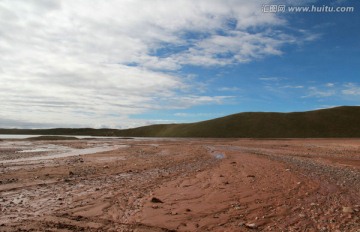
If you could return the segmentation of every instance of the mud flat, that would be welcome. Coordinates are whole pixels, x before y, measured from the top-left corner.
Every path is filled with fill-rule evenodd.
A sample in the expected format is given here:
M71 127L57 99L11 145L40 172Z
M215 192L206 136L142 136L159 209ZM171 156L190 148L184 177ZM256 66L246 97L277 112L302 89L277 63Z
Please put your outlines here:
M360 140L352 139L293 139L271 140L237 139L135 139L128 140L108 139L39 141L13 140L0 140L0 231L341 231L360 232Z

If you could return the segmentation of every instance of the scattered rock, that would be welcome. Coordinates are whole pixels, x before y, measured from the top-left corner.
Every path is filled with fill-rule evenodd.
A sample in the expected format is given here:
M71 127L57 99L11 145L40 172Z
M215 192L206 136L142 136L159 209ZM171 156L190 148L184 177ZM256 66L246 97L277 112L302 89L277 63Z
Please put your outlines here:
M187 212L191 212L191 209L187 208L186 211Z
M258 226L254 223L247 223L244 225L248 228L252 229L256 229Z
M215 157L217 159L223 159L225 156L222 154L216 154Z
M16 178L12 178L8 179L2 180L1 179L0 184L7 184L16 182L19 180Z
M155 197L154 196L151 200L152 203L165 203L159 199Z
M342 210L344 213L352 213L355 211L351 208L353 207L343 207Z
M305 214L301 213L298 215L300 218L305 218L307 216Z
M75 174L71 171L69 171L69 175L72 176Z
M247 177L255 178L255 175L247 175Z

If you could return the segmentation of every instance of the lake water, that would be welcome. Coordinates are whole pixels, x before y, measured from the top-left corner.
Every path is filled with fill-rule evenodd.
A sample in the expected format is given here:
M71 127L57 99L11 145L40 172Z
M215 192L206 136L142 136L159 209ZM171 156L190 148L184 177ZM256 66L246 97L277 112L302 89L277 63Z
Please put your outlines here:
M89 148L79 149L71 149L64 152L59 153L55 154L50 153L44 156L42 156L44 155L25 158L21 158L12 160L4 160L0 161L0 163L10 163L25 162L36 161L47 160L51 159L68 157L82 155L92 154L96 153L109 151L121 148L126 148L129 146L127 145L118 145L116 146L105 146Z
M45 136L43 135L30 135L12 134L0 134L0 139L23 139L35 137L41 136ZM122 138L120 137L113 137L95 136L86 136L68 135L59 135L58 136L62 136L75 137L79 139L94 138ZM47 136L51 136L49 135L44 135Z
M24 139L33 137L46 136L62 136L75 137L79 139L89 139L93 138L94 139L125 139L127 138L139 140L161 140L176 141L180 139L185 140L190 139L188 138L171 138L151 137L126 137L98 136L88 136L68 135L32 135L12 134L0 134L0 139Z

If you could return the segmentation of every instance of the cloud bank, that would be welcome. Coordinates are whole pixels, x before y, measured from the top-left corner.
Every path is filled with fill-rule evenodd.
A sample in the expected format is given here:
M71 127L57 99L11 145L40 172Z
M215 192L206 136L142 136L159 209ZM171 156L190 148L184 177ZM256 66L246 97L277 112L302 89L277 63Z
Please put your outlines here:
M1 127L46 127L50 125L62 127L106 127L123 128L143 125L153 122L146 120L132 119L132 116L142 114L152 110L183 109L199 105L223 104L233 96L199 93L196 79L189 80L181 71L186 66L210 67L225 66L249 62L269 56L282 54L282 46L308 40L306 32L297 37L278 29L287 25L287 21L275 14L265 14L261 12L261 3L257 1L233 0L213 1L171 0L95 1L80 0L68 1L26 0L6 0L0 2L0 100L1 104L0 117Z

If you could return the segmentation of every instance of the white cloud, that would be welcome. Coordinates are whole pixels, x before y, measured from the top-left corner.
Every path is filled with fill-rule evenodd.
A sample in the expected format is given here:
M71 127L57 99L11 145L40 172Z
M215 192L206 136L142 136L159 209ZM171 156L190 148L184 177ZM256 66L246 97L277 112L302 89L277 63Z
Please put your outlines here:
M301 97L304 98L315 97L320 98L333 96L337 93L336 92L335 90L326 90L320 89L317 87L311 86L313 87L308 87L308 94Z
M235 63L244 63L270 55L281 55L282 53L280 49L281 46L287 43L290 43L294 40L289 36L282 34L274 36L274 34L266 32L256 33L252 33L240 31L232 31L225 35L213 35L196 43L187 50L179 54L176 54L171 57L177 62L175 63L208 66L212 66L216 65L223 66Z
M311 86L303 90L305 90L306 91L302 98L323 98L336 97L337 100L354 101L354 102L360 100L356 97L360 96L360 86L356 83L337 83L336 85L333 83L325 83L315 86ZM324 105L327 106L329 105Z
M285 78L277 77L262 77L258 79L262 81L267 81L276 82L284 79Z
M175 113L174 116L182 118L187 118L185 119L194 118L198 118L196 119L203 118L207 118L205 119L212 118L210 119L216 118L222 116L222 114L218 113L192 113L178 112L180 113Z
M281 88L288 89L302 89L305 87L302 85L284 85L286 86L282 86Z
M342 94L346 95L359 96L360 94L360 86L359 86L354 83L346 83L348 84L344 84L345 89L342 90Z
M240 88L236 87L222 87L217 89L219 90L217 91L226 91L233 92L241 90Z
M0 2L0 99L2 103L0 119L9 124L22 126L26 125L91 126L126 127L145 124L149 121L130 119L132 115L140 114L153 109L163 109L184 108L206 104L222 104L232 97L198 95L193 92L200 84L188 81L172 71L181 69L185 65L213 66L247 62L267 56L282 54L281 47L286 44L294 44L296 40L294 36L272 30L272 26L286 25L286 21L275 14L262 14L260 2L240 0L213 1L203 0L194 1L190 0L155 1L139 0L130 1L100 0L89 1L85 0L61 1L32 0L24 1L5 0Z
M186 96L177 96L170 98L167 99L167 103L162 104L162 107L165 107L169 109L184 109L192 107L198 105L220 104L222 104L226 101L234 99L234 96L204 96L192 95L188 95Z
M341 105L321 105L321 106L317 108L315 108L319 110L320 109L328 109L338 107Z
M334 87L336 85L333 83L326 83L325 86L328 87Z

